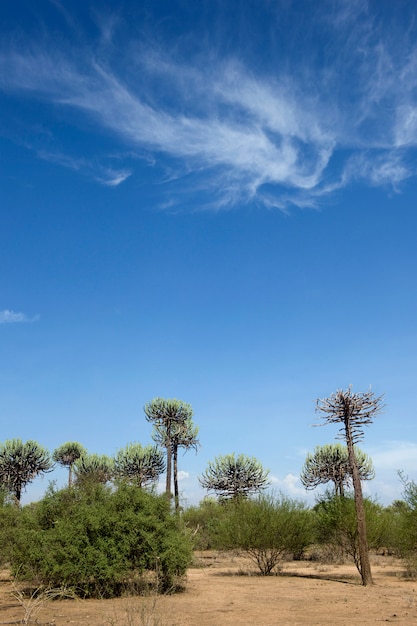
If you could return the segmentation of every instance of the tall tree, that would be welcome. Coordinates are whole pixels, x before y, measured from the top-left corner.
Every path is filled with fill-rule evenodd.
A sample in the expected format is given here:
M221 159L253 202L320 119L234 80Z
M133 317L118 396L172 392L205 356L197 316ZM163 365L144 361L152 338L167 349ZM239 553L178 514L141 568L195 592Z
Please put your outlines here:
M165 469L165 463L163 453L156 445L143 446L139 443L129 443L125 448L118 451L115 457L115 475L141 487L154 484Z
M200 484L208 491L215 491L221 500L234 499L245 497L259 492L266 488L270 482L268 477L269 471L263 469L262 465L256 458L247 456L243 454L236 456L235 453L216 457L213 462L209 462L208 466L206 470L199 479Z
M366 528L365 512L360 474L355 455L355 444L363 438L363 427L372 423L374 418L382 409L382 396L376 397L371 390L360 393L353 393L351 386L346 390L339 390L327 398L317 400L316 411L322 414L326 424L335 423L342 424L340 432L346 442L353 484L358 536L358 542L360 565L360 571L363 585L368 585L373 583L370 564Z
M179 506L178 483L178 468L177 464L178 450L181 447L187 449L198 446L198 429L194 424L192 420L193 412L192 406L181 400L161 398L155 398L143 407L148 422L152 422L154 426L152 436L155 442L158 443L165 448L167 457L166 474L166 485L165 490L168 497L171 497L172 474L174 475L175 495L175 507L177 511Z
M170 435L172 455L172 464L174 488L175 509L178 510L179 506L178 462L178 449L181 447L187 450L191 448L197 449L199 444L198 437L198 427L195 426L191 418L188 418L184 421L173 424ZM167 442L165 429L159 425L154 425L153 439L161 446L166 447Z
M333 481L336 495L344 496L344 489L352 484L352 474L347 447L341 444L327 444L325 445L316 447L313 454L308 454L300 475L301 482L307 490L313 489L319 485ZM361 480L370 480L374 478L374 471L372 461L368 455L357 448L355 450L355 457Z
M13 495L18 506L21 500L22 490L38 476L51 471L53 467L53 463L49 451L35 441L31 440L23 443L21 439L12 439L0 444L0 486Z
M87 453L86 449L79 442L66 442L54 450L53 455L53 460L57 462L62 466L68 468L68 486L71 487L73 480L73 468L74 464L79 458Z
M174 476L175 496L175 506L177 511L179 505L178 482L178 469L177 465L178 449L180 447L187 449L198 446L198 429L194 424L192 420L193 412L191 405L176 399L166 399L157 397L145 405L144 408L146 419L154 424L153 439L166 449L167 462L166 463L166 495L171 498L171 493L172 475Z
M179 496L178 473L178 449L181 447L186 451L191 448L197 451L199 444L198 436L199 428L193 422L191 418L187 418L183 423L178 425L173 435L173 469L174 489L175 507L177 511L179 507Z

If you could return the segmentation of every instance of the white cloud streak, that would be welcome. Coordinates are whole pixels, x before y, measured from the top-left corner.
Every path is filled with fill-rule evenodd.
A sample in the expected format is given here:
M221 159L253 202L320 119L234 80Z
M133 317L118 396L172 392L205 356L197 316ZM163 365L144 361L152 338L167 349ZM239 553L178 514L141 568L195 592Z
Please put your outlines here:
M123 182L132 175L132 171L127 169L117 169L110 167L103 166L85 158L75 158L59 152L48 152L44 150L38 150L37 153L40 158L49 162L58 164L62 166L73 170L82 172L87 175L91 176L94 180L106 186L115 187Z
M325 196L359 178L372 186L390 185L396 190L406 178L417 175L407 156L407 150L417 145L417 50L410 48L401 57L374 37L370 20L362 30L361 50L352 50L357 43L352 35L351 49L345 51L345 56L354 55L348 67L334 65L315 78L316 88L279 71L274 75L256 76L237 60L213 61L203 69L170 60L166 55L137 50L130 71L122 73L109 63L100 63L83 51L77 61L61 52L7 50L0 55L0 86L9 91L30 94L59 106L63 111L76 110L92 118L99 127L107 129L128 150L142 150L152 153L157 162L163 162L163 155L175 160L176 180L191 172L198 177L197 185L204 187L204 176L208 176L208 186L217 190L217 207L253 198L268 206L314 206ZM95 167L88 160L45 151L41 156L76 170L85 171L102 184L115 187L132 175L131 168ZM353 27L360 5L344 2L336 26L342 32ZM348 100L345 89L338 90L356 60L359 67L355 75L354 102Z
M6 309L0 312L0 324L9 324L20 323L33 322L38 320L40 316L36 316L31 318L25 314L20 312L15 312L11 310Z

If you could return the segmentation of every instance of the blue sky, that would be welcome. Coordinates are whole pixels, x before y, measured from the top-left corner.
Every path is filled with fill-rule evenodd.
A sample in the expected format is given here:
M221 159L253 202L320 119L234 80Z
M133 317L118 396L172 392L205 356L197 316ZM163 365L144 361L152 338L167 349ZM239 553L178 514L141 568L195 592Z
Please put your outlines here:
M384 394L386 407L367 430L361 448L373 457L377 477L365 490L385 504L402 495L397 469L417 480L417 439L415 416L417 325L416 267L417 263L417 9L413 1L200 0L102 2L51 0L0 2L0 392L1 438L35 439L52 450L67 440L78 440L92 452L111 454L131 441L151 442L151 430L141 407L155 396L180 398L192 404L202 447L180 458L182 501L195 504L204 496L196 478L216 455L234 452L255 456L270 470L274 488L295 497L315 499L304 491L298 477L307 452L336 439L336 427L311 428L318 420L314 401L344 387ZM49 478L29 486L26 501L40 496ZM50 477L64 482L66 476L57 469Z

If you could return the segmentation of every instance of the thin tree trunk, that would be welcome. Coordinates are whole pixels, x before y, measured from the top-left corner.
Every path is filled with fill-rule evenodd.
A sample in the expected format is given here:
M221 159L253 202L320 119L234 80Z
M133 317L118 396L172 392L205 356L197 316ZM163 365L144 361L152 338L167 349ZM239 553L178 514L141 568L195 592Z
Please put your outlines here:
M351 467L354 492L354 499L356 512L358 539L358 543L360 566L360 570L362 581L364 586L373 584L369 555L369 551L367 539L365 512L361 482L360 477L355 458L353 441L349 417L345 421L346 439L349 457L349 462Z
M179 508L179 499L178 478L178 464L177 460L178 454L178 449L177 445L174 445L173 454L173 466L174 488L175 510L177 512Z
M171 497L171 487L172 465L172 448L170 439L169 438L166 444L167 455L166 478L166 494L169 500Z

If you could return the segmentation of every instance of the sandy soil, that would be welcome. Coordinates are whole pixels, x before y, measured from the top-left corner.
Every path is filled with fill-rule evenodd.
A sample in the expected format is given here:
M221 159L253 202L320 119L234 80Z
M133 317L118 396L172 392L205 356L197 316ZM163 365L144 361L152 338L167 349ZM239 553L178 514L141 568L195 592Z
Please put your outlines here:
M61 600L42 604L38 617L38 624L89 626L220 626L225 625L336 626L343 625L366 626L381 623L393 623L399 626L417 624L417 582L404 578L402 565L390 556L373 556L372 569L375 585L362 587L356 569L350 565L325 565L309 562L285 562L281 576L259 577L252 565L241 557L213 552L196 554L195 566L188 570L185 592L176 595L153 598L123 598L115 600ZM35 623L21 621L24 617L24 609L12 594L13 589L8 572L4 571L0 577L0 623Z

